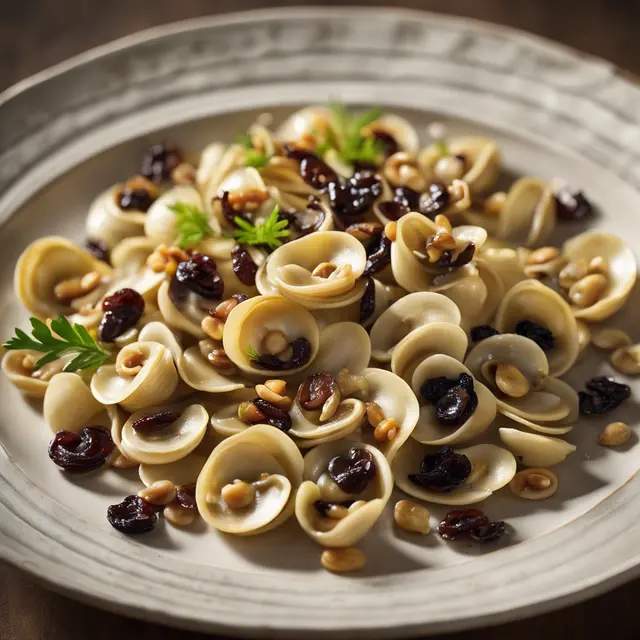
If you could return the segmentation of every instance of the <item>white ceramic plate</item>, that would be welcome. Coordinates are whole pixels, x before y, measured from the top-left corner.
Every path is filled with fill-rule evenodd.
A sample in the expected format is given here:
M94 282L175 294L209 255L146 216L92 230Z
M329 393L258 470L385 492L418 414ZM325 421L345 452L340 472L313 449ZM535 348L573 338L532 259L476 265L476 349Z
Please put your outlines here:
M335 100L392 106L421 126L436 118L446 120L454 132L488 132L501 142L509 171L551 177L559 174L586 191L605 213L596 224L622 235L638 251L640 243L640 90L619 76L611 66L525 35L473 22L392 10L370 12L321 8L254 13L191 22L148 31L96 50L22 83L0 96L0 247L0 336L7 337L28 319L13 296L11 274L19 251L40 235L59 233L81 241L84 216L92 196L135 170L142 150L152 141L169 137L192 151L215 139L231 140L260 110L271 109L279 119L295 105ZM519 501L506 490L485 504L490 517L508 520L515 531L497 551L446 543L434 535L418 539L397 533L388 514L361 545L369 560L364 576L343 578L320 570L319 550L293 523L259 538L232 539L201 528L193 533L162 526L145 538L124 538L106 523L105 508L135 488L134 480L112 471L89 478L63 476L48 460L46 450L50 434L38 413L3 378L0 382L0 555L61 591L99 606L176 626L241 635L348 638L361 631L368 638L407 636L486 624L537 613L583 599L640 573L640 478L634 477L640 456L636 438L622 451L605 450L594 443L605 420L584 421L569 435L580 451L557 469L561 486L554 499L539 503ZM605 367L591 350L569 377L576 387ZM640 334L631 321L640 297L638 293L615 324L631 327L636 340ZM637 405L632 400L615 416L639 429ZM434 507L434 522L444 511Z

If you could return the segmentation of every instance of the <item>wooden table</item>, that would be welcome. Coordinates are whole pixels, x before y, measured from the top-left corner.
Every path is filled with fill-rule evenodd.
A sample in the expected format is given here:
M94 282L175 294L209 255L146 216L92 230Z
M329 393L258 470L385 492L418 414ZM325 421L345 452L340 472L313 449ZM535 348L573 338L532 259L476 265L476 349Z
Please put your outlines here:
M257 0L110 0L103 2L88 0L20 0L3 2L0 23L0 90L31 74L89 48L138 30L163 23L212 13L279 5L321 4L301 1L270 3ZM637 33L640 22L640 1L632 0L411 0L388 2L351 0L348 4L378 5L393 4L472 17L525 29L610 60L640 77L640 50ZM49 592L12 568L0 565L0 640L120 640L196 640L205 636L176 631L102 612ZM474 632L450 636L450 640L535 640L557 640L571 637L592 640L608 637L622 640L640 637L640 617L637 612L640 595L640 582L636 582L582 604L537 618ZM324 0L323 5L346 4Z

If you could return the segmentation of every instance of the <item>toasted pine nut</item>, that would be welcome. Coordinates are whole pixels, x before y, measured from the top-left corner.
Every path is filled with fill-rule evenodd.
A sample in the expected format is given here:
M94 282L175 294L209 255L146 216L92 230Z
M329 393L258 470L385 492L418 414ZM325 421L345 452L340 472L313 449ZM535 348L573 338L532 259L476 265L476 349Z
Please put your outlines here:
M391 221L386 224L384 229L384 233L390 242L395 242L397 235L397 221Z
M527 379L518 368L511 364L501 363L497 365L495 378L496 384L501 391L507 395L514 398L519 398L525 396L529 391L530 386Z
M618 446L627 442L631 436L631 431L625 423L621 422L613 422L606 426L600 436L598 442L604 446Z
M431 529L430 522L430 511L424 506L409 500L400 500L395 504L394 511L394 519L397 525L404 530L423 534L425 535L429 533Z
M55 285L54 290L54 294L57 300L61 302L68 302L82 296L84 293L81 283L81 278L77 277L78 278L70 278L62 281Z
M449 233L445 231L439 231L434 237L432 241L432 245L437 249L442 250L451 250L457 248L457 243L455 238Z
M558 480L554 473L547 469L537 468L530 468L516 473L509 485L514 494L522 498L530 500L538 500L545 499L554 495L558 487Z
M588 275L588 263L583 258L568 264L558 273L558 281L560 286L565 289L570 289L572 285Z
M159 505L167 505L175 499L176 495L176 488L172 481L166 480L161 480L153 483L138 492L138 497L139 497L152 504Z
M278 330L270 331L265 335L262 341L261 347L264 352L270 355L278 355L284 352L289 346L285 336L283 332Z
M274 379L272 380L267 380L264 384L268 389L281 396L285 394L287 382L279 379Z
M571 301L577 306L583 308L590 307L598 301L606 290L608 286L608 281L606 277L601 274L592 274L586 276L571 286L568 294Z
M117 455L112 464L112 468L113 467L120 469L127 469L134 468L139 466L138 462L130 459L121 453Z
M196 518L196 512L190 509L187 509L178 504L173 504L173 503L166 506L163 512L164 517L175 526L188 526L193 523Z
M236 298L230 298L217 305L214 311L214 316L221 321L225 322L231 312L239 303Z
M640 375L640 344L625 346L617 349L611 354L610 361L616 370L626 375Z
M312 275L317 277L324 278L328 278L336 271L337 267L335 264L326 262L324 262L317 265L315 269L313 270Z
M599 273L607 277L609 276L609 267L607 259L602 256L597 256L590 260L588 267L588 273L591 274Z
M321 413L319 417L320 422L325 422L333 417L337 411L339 407L342 400L341 393L339 387L336 387L331 396L327 399L323 405Z
M367 418L372 427L377 427L385 418L384 413L381 408L377 403L373 402L366 402L366 412Z
M263 422L267 417L250 401L245 401L240 404L238 408L238 418L243 422L247 424L254 424Z
M119 375L132 377L136 375L141 371L145 361L145 357L142 352L135 348L125 347L117 355L115 364L116 370Z
M381 421L374 429L374 439L379 442L382 442L386 440L392 440L396 435L400 426L395 419L389 418Z
M532 265L538 265L546 263L559 257L561 252L556 248L551 246L548 246L537 249L530 254L527 260L527 264Z
M359 550L353 547L346 548L325 549L321 556L321 562L324 568L329 571L337 573L348 572L358 570L364 567L366 563L366 559L363 553Z
M450 234L452 233L452 226L449 220L446 216L442 214L435 215L434 223L439 230L442 230Z
M37 358L31 354L26 354L21 363L23 368L27 371L31 371L35 368L38 358Z
M215 317L207 316L203 318L201 325L201 329L208 337L214 340L219 341L223 339L224 322Z
M613 328L603 328L592 332L592 342L596 347L609 350L613 350L628 346L632 343L631 339L627 333L619 329Z
M265 385L260 384L255 386L256 393L260 398L273 405L287 411L291 408L293 402L291 398L275 393Z
M221 491L221 499L233 510L238 510L246 507L253 503L255 499L256 490L252 485L236 478L232 484L228 484L223 487Z
M336 520L341 520L345 518L349 513L348 508L342 505L334 504L327 510L327 517Z
M552 483L551 479L547 476L542 474L535 473L531 473L526 478L528 486L536 490L542 490L546 489L550 487Z
M223 348L217 348L207 355L207 361L215 367L228 373L232 373L236 370L235 366L226 354Z
M483 210L484 214L490 216L495 217L499 216L503 209L507 196L506 192L499 191L501 192L496 192L490 196L484 201Z

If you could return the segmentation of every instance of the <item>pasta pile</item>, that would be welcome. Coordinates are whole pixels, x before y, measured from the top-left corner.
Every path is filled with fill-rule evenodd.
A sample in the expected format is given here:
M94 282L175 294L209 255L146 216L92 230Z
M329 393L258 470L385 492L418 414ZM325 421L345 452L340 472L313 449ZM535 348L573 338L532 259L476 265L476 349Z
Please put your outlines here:
M592 338L589 326L611 317L624 305L636 280L636 262L623 240L604 232L584 231L558 248L544 245L557 224L589 217L593 208L585 196L561 182L524 177L500 192L501 154L494 140L475 136L447 138L445 131L430 127L431 143L421 147L418 133L404 118L375 109L355 116L339 105L309 107L296 112L274 132L264 116L235 144L210 143L194 163L172 144L155 145L144 157L140 174L99 194L88 213L85 249L61 237L44 237L26 248L15 269L16 294L32 317L32 336L17 329L1 364L6 375L23 393L44 399L43 416L55 434L48 453L55 464L70 473L138 467L143 490L108 509L108 521L124 534L151 531L161 510L174 525L189 525L198 515L218 531L253 536L278 527L294 514L304 532L326 549L321 562L333 572L362 567L364 557L353 547L379 519L395 485L411 497L426 502L465 507L483 501L507 485L523 499L544 499L554 494L558 480L551 470L576 449L564 439L581 413L608 413L628 397L628 386L596 377L580 395L562 379ZM492 541L503 535L504 523L490 521L477 509L452 511L439 529L444 538ZM622 373L640 373L640 351L625 334L593 330L594 341L614 351ZM395 506L396 522L411 531L429 532L429 511L404 499ZM628 437L623 427L611 427L607 444L618 444ZM501 446L483 442L483 436L499 431Z

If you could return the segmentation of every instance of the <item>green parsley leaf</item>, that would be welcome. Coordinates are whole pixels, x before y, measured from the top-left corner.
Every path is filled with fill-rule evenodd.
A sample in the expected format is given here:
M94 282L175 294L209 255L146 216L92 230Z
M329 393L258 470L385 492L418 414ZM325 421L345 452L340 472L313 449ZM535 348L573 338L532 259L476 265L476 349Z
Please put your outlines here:
M110 354L99 346L89 333L86 328L78 324L72 325L65 316L61 315L56 319L51 321L51 329L44 323L36 318L31 318L32 334L31 338L22 329L15 328L15 336L2 345L8 350L31 350L46 354L35 364L35 370L67 354L76 354L74 358L66 364L63 370L69 372L98 367L109 359ZM54 333L60 337L54 337Z
M450 152L448 146L444 140L437 140L434 144L438 152L441 156L445 156L450 155Z
M245 134L241 134L236 137L236 142L246 149L244 162L245 166L252 167L259 169L263 168L269 162L269 156L260 151L255 148L251 135L248 133Z
M330 106L333 114L335 130L334 135L335 141L334 145L342 159L346 162L352 164L357 162L378 165L383 155L382 143L374 137L362 135L362 129L381 117L382 111L380 107L375 107L368 111L357 116L351 116L345 106L341 104L333 103Z
M233 234L235 239L239 244L258 245L263 245L268 247L273 250L282 245L281 238L285 238L289 236L290 232L287 228L288 224L288 220L280 220L278 216L279 212L279 207L277 204L268 218L261 224L253 225L247 221L239 217L235 217L234 221L239 228Z
M176 225L179 235L176 245L183 249L189 248L196 244L206 237L216 237L215 233L209 224L207 214L194 205L192 205L182 202L176 202L168 207L176 216Z
M260 357L260 355L256 349L252 346L249 346L247 350L247 356L250 360L254 361L258 361Z

